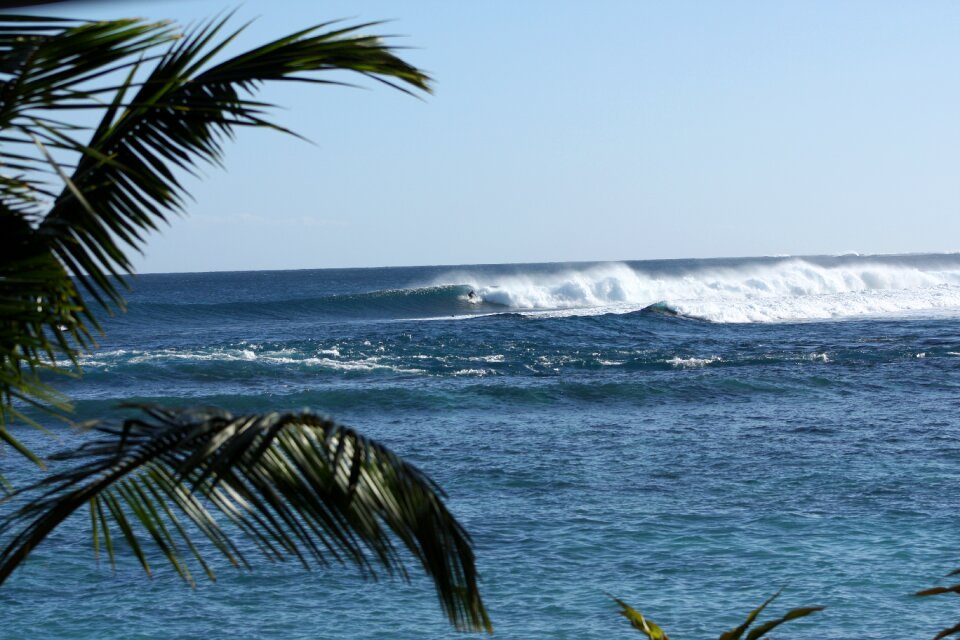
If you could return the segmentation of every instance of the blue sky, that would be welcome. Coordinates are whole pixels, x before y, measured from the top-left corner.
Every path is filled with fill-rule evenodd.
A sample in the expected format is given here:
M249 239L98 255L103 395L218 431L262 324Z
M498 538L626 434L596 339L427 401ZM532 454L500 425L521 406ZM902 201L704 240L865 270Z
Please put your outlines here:
M245 132L227 148L226 169L206 168L204 180L189 182L195 200L189 214L152 238L137 268L145 272L707 257L794 254L939 252L960 250L960 12L957 2L803 1L536 1L510 2L249 0L238 8L237 23L257 16L241 47L331 18L392 21L370 31L404 35L393 42L411 48L402 55L435 77L435 94L420 101L365 81L366 90L304 86L267 87L261 97L286 106L277 119L317 144L265 132ZM144 16L190 22L234 6L222 2L182 0L88 4L82 14L92 17ZM68 14L69 4L47 11Z

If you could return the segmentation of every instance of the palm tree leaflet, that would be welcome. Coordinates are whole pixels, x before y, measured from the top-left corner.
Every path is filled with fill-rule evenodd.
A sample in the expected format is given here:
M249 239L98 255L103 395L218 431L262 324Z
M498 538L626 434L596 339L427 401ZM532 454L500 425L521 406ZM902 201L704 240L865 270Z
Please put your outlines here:
M14 15L0 16L0 412L0 440L39 465L46 464L9 431L14 420L36 425L37 410L69 420L71 404L48 383L50 374L79 375L79 357L94 350L99 315L123 311L132 250L142 250L145 235L184 209L187 194L179 176L196 173L199 164L220 164L224 143L242 126L290 132L267 118L272 106L253 97L268 80L342 85L316 72L348 70L408 93L429 92L429 77L394 54L380 38L362 33L372 25L319 24L222 60L227 46L244 30L226 31L228 17L210 21L184 33L171 23L137 20L86 21ZM0 584L65 519L84 506L89 510L94 548L114 561L117 540L121 537L148 574L151 570L148 546L152 544L182 578L192 584L191 560L212 580L214 571L192 538L200 536L233 566L250 566L232 537L239 531L269 560L295 559L306 567L334 562L358 566L363 573L408 576L402 554L412 557L433 580L444 613L457 629L493 630L479 593L471 538L443 504L443 491L426 476L381 445L343 426L310 413L236 416L221 410L191 410L146 406L120 425L93 424L93 439L49 459L64 468L10 494L28 500L1 519ZM71 121L70 116L93 111L100 120L92 128Z

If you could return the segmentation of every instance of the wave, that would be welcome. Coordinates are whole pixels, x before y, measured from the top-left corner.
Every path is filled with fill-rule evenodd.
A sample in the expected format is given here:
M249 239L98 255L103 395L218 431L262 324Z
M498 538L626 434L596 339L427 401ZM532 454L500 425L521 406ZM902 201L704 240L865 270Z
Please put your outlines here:
M524 316L580 316L642 312L663 318L683 317L722 323L776 322L938 312L960 314L960 256L845 256L803 258L798 257L551 265L512 265L467 267L439 273L414 285L366 292L312 295L293 287L249 299L226 301L131 300L129 319L118 320L136 325L146 316L180 327L198 323L320 321L472 318L493 315L508 321Z
M472 290L469 285L445 284L439 285L326 296L205 303L131 302L130 311L134 318L139 314L149 314L152 318L182 320L199 319L286 320L302 318L317 319L384 319L468 316L502 311L503 307L494 301L484 301L471 294Z
M625 263L598 264L556 271L489 276L462 271L448 275L475 290L482 303L529 314L557 316L644 311L724 323L776 322L903 314L914 312L960 312L960 259L955 256L889 258L846 256L835 258L799 258L688 262L670 269L651 270Z

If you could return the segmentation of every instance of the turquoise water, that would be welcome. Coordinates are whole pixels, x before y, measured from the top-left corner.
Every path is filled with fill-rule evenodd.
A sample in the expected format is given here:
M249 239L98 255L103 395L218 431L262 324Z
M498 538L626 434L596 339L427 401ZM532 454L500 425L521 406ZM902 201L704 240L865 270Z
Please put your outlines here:
M827 611L786 627L774 637L860 639L892 636L927 637L960 619L952 598L917 600L907 594L936 584L960 563L956 482L960 468L960 256L796 258L157 275L139 276L128 314L109 321L100 350L84 360L85 379L62 383L84 417L105 415L121 400L220 405L237 412L312 407L390 445L437 480L449 493L448 504L474 537L484 595L499 638L636 638L605 594L619 595L663 625L674 638L716 637L774 591L787 586L773 613L808 604L827 605ZM261 564L250 574L219 565L219 580L191 590L160 562L151 581L129 560L113 572L93 561L86 518L79 516L54 535L0 591L1 638L453 638L427 580L370 582L340 567L306 573L297 566ZM21 432L36 446L55 451L79 438L61 430L59 440ZM13 478L30 475L9 452L0 462Z

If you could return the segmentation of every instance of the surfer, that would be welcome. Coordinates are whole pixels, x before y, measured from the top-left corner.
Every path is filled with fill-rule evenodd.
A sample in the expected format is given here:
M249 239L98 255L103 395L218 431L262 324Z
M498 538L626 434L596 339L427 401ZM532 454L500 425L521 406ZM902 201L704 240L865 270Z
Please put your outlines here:
M468 299L472 301L476 298L476 295L475 291L471 290L470 290L468 294Z

